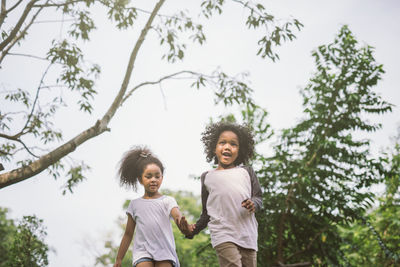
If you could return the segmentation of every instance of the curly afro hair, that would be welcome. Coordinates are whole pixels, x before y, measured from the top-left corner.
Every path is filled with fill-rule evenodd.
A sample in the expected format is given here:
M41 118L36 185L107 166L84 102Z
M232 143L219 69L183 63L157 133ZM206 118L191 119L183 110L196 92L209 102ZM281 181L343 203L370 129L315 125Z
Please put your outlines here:
M118 172L119 177L121 186L132 187L136 191L137 187L137 183L140 182L141 177L145 169L148 164L156 164L160 168L162 175L164 172L164 167L160 160L155 156L151 152L148 148L138 146L131 149L125 153L120 162L120 166Z
M215 164L218 164L218 160L215 154L215 151L218 140L222 132L227 131L231 131L235 133L238 137L239 141L239 151L238 156L234 163L235 167L241 164L247 164L250 159L254 156L255 149L254 148L255 145L254 138L249 126L245 125L241 125L234 123L224 121L220 121L222 122L213 123L207 126L205 130L202 134L201 140L204 145L204 151L206 155L207 162L211 162L213 159Z

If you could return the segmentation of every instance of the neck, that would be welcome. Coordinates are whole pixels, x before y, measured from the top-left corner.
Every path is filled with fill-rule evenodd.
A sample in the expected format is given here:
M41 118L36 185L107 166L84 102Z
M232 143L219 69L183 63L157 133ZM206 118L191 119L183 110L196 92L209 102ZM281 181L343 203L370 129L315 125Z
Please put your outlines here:
M222 163L219 163L217 169L218 170L230 169L235 167L235 166L234 164L226 165Z
M151 193L145 192L143 196L144 199L155 199L161 197L161 194L159 192Z

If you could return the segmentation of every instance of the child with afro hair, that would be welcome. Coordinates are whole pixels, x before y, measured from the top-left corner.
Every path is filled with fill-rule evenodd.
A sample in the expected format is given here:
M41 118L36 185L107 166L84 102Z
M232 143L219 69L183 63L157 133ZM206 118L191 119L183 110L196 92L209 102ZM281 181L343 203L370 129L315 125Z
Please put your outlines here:
M208 125L202 135L202 140L207 161L217 163L217 168L204 172L201 176L202 213L196 224L189 225L183 216L180 226L186 237L191 239L208 225L210 232L212 245L216 251L220 266L257 267L257 252L258 224L255 217L255 212L261 209L262 203L262 191L258 180L252 167L247 165L254 154L254 139L249 126L226 122L219 122Z

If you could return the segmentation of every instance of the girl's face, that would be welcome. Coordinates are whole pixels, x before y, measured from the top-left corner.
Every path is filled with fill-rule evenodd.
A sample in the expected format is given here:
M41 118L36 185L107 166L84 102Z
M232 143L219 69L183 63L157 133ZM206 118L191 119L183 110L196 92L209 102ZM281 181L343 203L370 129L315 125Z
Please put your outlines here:
M234 163L238 156L239 150L239 139L237 135L233 132L231 131L225 131L220 134L217 143L215 150L215 153L218 160L218 168L216 169L226 169L231 168L235 166Z
M142 174L140 183L143 185L145 192L145 196L149 197L153 197L159 195L158 191L161 185L163 180L163 176L161 170L158 165L154 164L155 163L151 163L147 165L146 166Z

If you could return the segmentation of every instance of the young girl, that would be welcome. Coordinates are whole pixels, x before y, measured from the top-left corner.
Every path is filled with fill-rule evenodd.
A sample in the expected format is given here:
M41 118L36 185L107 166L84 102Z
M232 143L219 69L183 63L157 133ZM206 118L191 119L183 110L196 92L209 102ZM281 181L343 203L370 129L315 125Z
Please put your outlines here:
M182 218L180 227L187 238L191 238L202 230L208 225L210 232L212 245L216 251L220 266L257 267L257 252L258 225L254 213L260 209L262 204L262 192L257 178L251 166L244 166L254 154L254 141L251 131L247 127L232 123L222 122L209 125L202 134L202 138L205 148L206 157L208 162L214 160L214 164L218 164L216 169L204 172L201 176L201 183L202 213L196 224L190 226L184 218Z
M174 220L178 226L182 217L175 199L169 196L163 196L158 192L163 180L164 167L160 160L156 157L146 148L137 147L127 152L123 157L120 164L119 173L120 181L121 185L131 187L136 191L138 182L144 187L144 194L142 197L132 200L126 212L128 216L126 229L121 242L114 267L120 267L124 256L131 242L136 227L133 249L133 267L178 267L179 263L175 248L174 238L170 221L170 215Z

